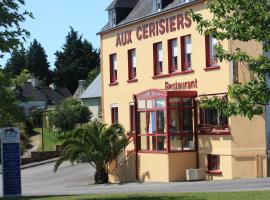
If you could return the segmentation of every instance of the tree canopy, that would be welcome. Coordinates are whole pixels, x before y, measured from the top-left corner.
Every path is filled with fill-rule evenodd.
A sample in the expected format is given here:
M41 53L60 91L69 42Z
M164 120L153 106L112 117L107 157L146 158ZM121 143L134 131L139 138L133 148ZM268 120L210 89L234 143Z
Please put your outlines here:
M78 32L71 27L69 32L66 38L66 41L62 49L62 51L58 51L55 53L56 57L55 67L54 74L54 79L57 84L63 84L69 89L71 93L74 93L78 85L78 80L85 80L88 76L89 72L100 65L99 54L97 50L92 47L91 43L86 40L82 40L82 36L79 36Z
M125 134L125 130L121 125L117 124L112 125L107 127L96 120L89 125L74 130L72 135L63 142L62 147L62 151L61 155L55 164L54 171L56 171L61 164L65 161L70 161L72 164L76 161L84 163L88 163L96 169L95 176L95 182L99 184L108 182L108 165L123 149L128 144L128 140Z
M25 69L20 75L13 79L9 75L5 74L1 71L0 72L0 127L10 126L14 123L18 122L22 122L24 120L24 116L22 108L19 105L19 103L16 98L16 91L24 84L28 77L28 73Z
M47 60L47 56L44 49L40 43L35 39L34 40L30 45L29 49L27 53L26 59L26 63L28 71L33 75L46 83L46 85L50 84L52 80L51 76L51 72L49 68L50 66Z
M6 64L5 69L4 71L9 73L15 76L19 75L23 70L27 68L26 65L26 51L24 47L20 48L22 49L17 49L12 52L10 59L9 58Z
M21 27L20 23L21 23L25 21L27 17L33 17L31 12L21 10L20 6L22 6L25 4L25 0L2 0L4 1L0 1L0 57L2 57L4 53L8 53L12 51L10 50L15 50L21 43L21 39L26 40L24 39L30 35L31 34L27 30Z
M51 113L50 119L53 125L58 128L62 131L64 132L69 131L75 128L76 124L81 124L89 122L91 118L92 114L88 108L89 107L82 105L78 100L71 98L69 98L64 100L61 104L57 106L55 111Z
M220 61L224 60L241 63L245 63L251 74L256 77L244 83L235 83L229 86L228 91L228 101L225 101L218 98L202 98L201 103L203 107L215 108L223 110L223 113L229 116L239 115L251 118L255 115L259 115L263 113L263 106L268 104L270 97L270 91L266 79L270 74L270 59L264 54L253 57L249 55L239 48L230 51L226 51L221 44L222 41L227 40L237 40L243 42L255 41L261 44L264 52L268 52L270 48L270 3L268 0L216 0L207 2L207 7L213 15L213 19L205 19L202 15L190 10L190 14L195 22L197 22L197 30L202 34L211 35L219 41L219 42L216 46L218 57Z

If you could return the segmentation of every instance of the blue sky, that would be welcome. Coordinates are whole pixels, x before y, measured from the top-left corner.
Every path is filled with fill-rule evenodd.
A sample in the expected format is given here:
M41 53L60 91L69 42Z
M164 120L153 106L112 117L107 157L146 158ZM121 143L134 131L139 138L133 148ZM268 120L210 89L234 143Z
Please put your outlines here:
M35 37L39 43L40 42L45 49L48 56L48 60L53 69L55 58L54 54L57 50L61 50L68 32L70 30L68 26L71 26L82 35L86 39L92 43L95 48L99 48L99 38L96 34L106 23L108 20L107 12L105 10L108 5L113 1L111 0L26 0L26 4L24 8L32 12L35 18L36 19L28 19L21 25L31 32L31 37L27 41L26 48ZM5 55L4 59L0 59L0 65L4 66L9 55Z

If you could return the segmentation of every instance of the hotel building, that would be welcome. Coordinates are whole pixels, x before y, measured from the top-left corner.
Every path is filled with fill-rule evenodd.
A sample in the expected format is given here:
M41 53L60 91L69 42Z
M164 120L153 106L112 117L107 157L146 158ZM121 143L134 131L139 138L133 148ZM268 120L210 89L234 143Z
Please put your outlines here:
M227 118L220 112L214 109L207 110L200 108L198 99L204 95L211 97L216 96L226 101L228 86L237 82L244 83L252 78L245 63L236 63L224 61L220 62L216 57L216 51L214 47L217 41L210 35L201 35L196 30L196 23L185 13L189 9L193 9L197 13L201 13L204 18L211 18L211 14L206 8L205 1L187 0L114 0L107 9L109 17L109 21L99 33L101 40L101 54L103 122L107 124L119 123L124 126L130 139L130 143L123 152L110 165L110 181L114 182L143 181L181 181L186 180L186 169L204 169L206 180L212 180L267 177L266 132L265 115L255 117L251 120L240 116ZM262 54L261 45L255 42L244 43L237 41L222 41L223 47L230 52L237 48L241 49L254 56Z

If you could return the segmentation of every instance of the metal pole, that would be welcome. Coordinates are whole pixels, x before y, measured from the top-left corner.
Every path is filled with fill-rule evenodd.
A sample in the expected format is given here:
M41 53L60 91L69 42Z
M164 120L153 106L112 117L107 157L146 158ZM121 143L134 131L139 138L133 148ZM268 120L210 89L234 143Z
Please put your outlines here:
M270 105L266 105L265 108L265 117L266 131L265 129L266 137L266 147L267 163L267 175L269 178L270 174ZM270 77L268 76L266 76L266 81L269 88L270 88ZM265 56L269 58L270 60L270 52L265 52Z
M43 123L44 114L43 116L44 112L42 110L42 121L41 119L42 123L42 152L44 152L44 132L43 127L44 121Z

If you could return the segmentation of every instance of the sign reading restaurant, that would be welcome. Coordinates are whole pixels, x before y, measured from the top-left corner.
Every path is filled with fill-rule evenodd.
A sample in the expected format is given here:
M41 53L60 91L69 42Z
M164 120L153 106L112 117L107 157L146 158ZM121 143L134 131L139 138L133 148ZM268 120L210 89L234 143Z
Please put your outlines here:
M194 81L178 82L179 81L172 82L174 83L165 82L165 90L184 90L197 89L198 87L198 82L196 78Z
M141 40L150 38L172 32L186 28L190 28L192 23L192 19L186 14L181 13L167 18L162 18L154 22L153 22L139 26L136 29L136 36L137 40L141 41ZM117 34L116 45L116 47L120 46L124 46L132 43L133 39L133 30L127 30L129 31L122 32Z

